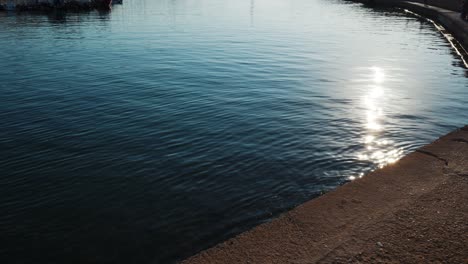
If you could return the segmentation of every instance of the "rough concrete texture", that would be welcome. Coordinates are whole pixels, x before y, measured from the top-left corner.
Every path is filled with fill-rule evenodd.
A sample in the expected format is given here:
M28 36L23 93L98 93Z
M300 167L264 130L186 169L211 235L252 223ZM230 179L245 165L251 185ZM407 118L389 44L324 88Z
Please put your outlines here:
M468 263L468 125L406 156L394 164L385 167L338 188L334 191L306 203L282 215L270 223L266 223L188 259L183 263L454 263L459 264Z

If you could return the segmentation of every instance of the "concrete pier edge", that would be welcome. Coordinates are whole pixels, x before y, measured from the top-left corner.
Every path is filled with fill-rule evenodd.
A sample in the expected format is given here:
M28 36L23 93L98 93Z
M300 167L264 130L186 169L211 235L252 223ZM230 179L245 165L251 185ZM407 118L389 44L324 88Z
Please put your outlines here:
M456 40L461 46L463 50L461 55L463 58L465 60L468 53L468 21L465 21L460 18L460 13L458 12L448 10L441 8L423 4L406 1L398 3L398 6L418 14L424 17L429 18L433 20L443 26ZM467 68L466 62L464 61Z
M283 214L270 222L256 227L187 259L183 263L342 263L468 263L468 168L468 125L440 138L434 142L407 155L396 163L370 173L364 177L348 183L320 197L311 200ZM442 25L458 42L463 50L462 57L468 53L468 23L461 19L458 12L414 2L385 0L385 4L406 9ZM462 58L467 67L466 59Z
M187 259L182 263L360 263L468 263L468 181L468 125L450 133L425 146L407 155L395 163L372 172L319 197L311 200L285 213L268 223L262 224L252 229Z
M183 261L183 263L354 263L468 263L468 172L468 125L452 132L425 146L407 155L395 163L370 173L364 177L348 183L320 197L311 200L285 213L268 223L262 224L237 236L199 253ZM403 8L437 22L453 35L462 46L466 55L468 48L468 23L461 19L458 12L414 2L383 0L384 4Z

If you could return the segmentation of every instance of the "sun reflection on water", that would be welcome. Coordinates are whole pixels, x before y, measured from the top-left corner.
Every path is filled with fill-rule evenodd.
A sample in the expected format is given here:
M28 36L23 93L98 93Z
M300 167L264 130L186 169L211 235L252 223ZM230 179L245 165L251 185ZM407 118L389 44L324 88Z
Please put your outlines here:
M363 127L364 131L362 141L363 145L363 149L357 153L357 158L362 161L368 161L374 163L376 168L381 168L398 160L403 156L403 149L395 146L395 142L385 138L385 118L384 109L386 96L384 84L386 75L384 69L375 66L367 69L370 73L366 79L368 89L363 97L363 101L365 121ZM363 172L357 176L353 176L349 177L350 180L354 180L363 176Z

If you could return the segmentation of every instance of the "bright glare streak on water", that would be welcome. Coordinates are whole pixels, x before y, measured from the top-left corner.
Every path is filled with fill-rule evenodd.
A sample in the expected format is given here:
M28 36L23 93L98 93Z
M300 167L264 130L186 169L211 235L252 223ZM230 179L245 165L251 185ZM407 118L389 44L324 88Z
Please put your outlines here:
M397 161L404 156L404 149L395 145L395 142L381 137L385 134L383 124L386 123L384 111L381 106L386 104L383 103L385 96L385 70L379 67L374 66L369 69L370 72L368 81L361 79L359 82L368 87L368 91L364 96L364 106L366 110L366 121L363 136L363 141L366 147L360 152L357 155L358 160L371 162L380 168ZM358 177L351 175L348 179L354 180Z
M432 23L396 10L376 10L347 2L330 0L124 0L124 6L115 6L111 13L51 14L0 13L0 157L0 263L7 263L132 263L171 263L246 230L349 180L363 177L367 172L394 162L409 152L466 123L468 119L468 80L464 64L452 47Z
M384 75L384 70L378 67L374 67L376 66L372 67L373 75L374 82L378 84L382 83L384 81L385 73ZM380 90L379 91L380 93Z

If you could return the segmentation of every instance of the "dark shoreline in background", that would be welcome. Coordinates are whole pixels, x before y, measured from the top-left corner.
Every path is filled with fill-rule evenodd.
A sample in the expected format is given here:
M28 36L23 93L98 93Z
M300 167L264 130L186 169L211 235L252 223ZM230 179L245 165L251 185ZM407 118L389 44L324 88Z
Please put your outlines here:
M427 0L427 5L441 8L446 9L451 11L460 12L461 10L460 1L458 0ZM393 6L393 7L397 6L403 2L408 2L419 3L424 4L425 0L410 0L412 1L404 0L345 0L347 1L354 2L358 2L371 5L380 5Z
M122 4L124 0L112 0L112 4L109 6L108 1L104 0L94 0L87 2L81 1L63 1L63 0L56 3L42 2L43 3L26 4L17 4L8 6L8 4L0 4L0 11L13 11L17 12L28 11L39 11L48 12L57 10L64 11L79 11L102 10L107 10L111 9L111 5L118 4Z
M359 263L378 263L389 262L408 263L437 262L442 260L446 263L464 263L468 257L468 241L466 220L468 212L468 126L465 126L409 154L393 164L377 170L344 185L329 193L305 203L286 213L269 223L261 225L187 259L182 263Z

